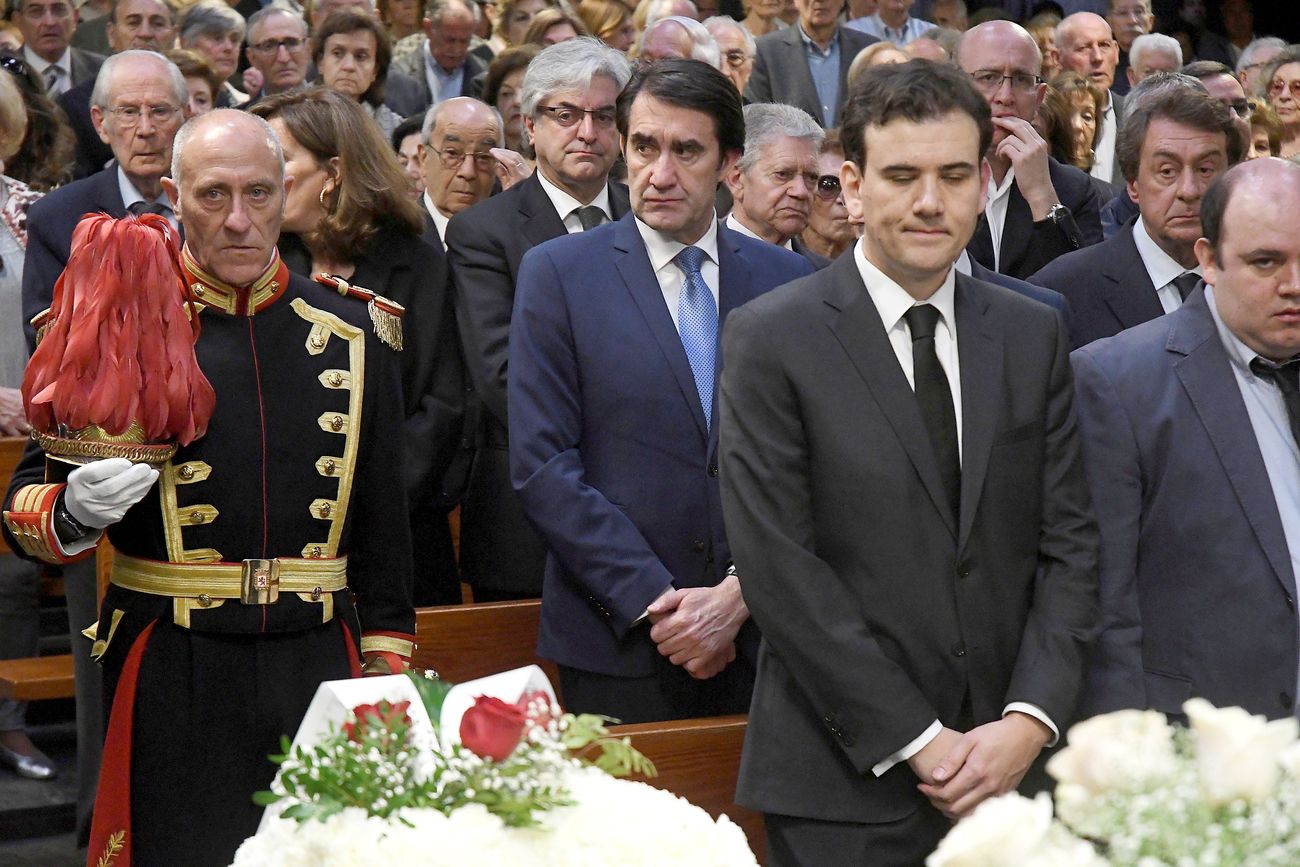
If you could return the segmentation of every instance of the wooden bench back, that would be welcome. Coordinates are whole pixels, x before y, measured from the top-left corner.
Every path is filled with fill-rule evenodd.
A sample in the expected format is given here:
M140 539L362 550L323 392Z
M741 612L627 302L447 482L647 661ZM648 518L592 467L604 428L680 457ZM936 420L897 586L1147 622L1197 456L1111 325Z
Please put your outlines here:
M437 606L417 609L417 647L412 660L412 667L434 669L444 680L459 683L531 664L540 664L558 690L558 675L553 663L538 658L536 648L541 601L527 601L451 606Z

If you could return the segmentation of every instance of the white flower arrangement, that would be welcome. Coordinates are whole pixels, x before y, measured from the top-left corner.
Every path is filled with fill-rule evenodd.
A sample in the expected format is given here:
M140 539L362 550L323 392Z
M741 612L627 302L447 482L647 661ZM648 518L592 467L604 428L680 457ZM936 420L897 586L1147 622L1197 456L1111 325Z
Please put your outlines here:
M1121 711L1084 721L1069 730L1068 746L1050 760L1046 769L1058 782L1055 797L1056 819L1052 819L1052 801L1044 792L1033 801L1014 793L987 801L953 829L927 861L927 867L1217 867L1295 867L1300 864L1300 725L1294 717L1270 722L1238 708L1217 709L1204 699L1192 699L1184 705L1191 729L1171 727L1161 714L1149 711Z

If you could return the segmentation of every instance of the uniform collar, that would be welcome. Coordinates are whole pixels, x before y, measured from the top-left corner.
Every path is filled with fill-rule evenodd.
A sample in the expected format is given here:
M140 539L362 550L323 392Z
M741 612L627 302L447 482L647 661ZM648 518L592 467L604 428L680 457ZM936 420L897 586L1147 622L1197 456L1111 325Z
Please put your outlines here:
M187 300L219 310L229 315L252 316L270 307L285 291L289 278L289 269L281 260L278 250L273 247L270 261L260 276L245 287L232 286L207 272L195 261L186 245L182 251L182 262L185 274Z

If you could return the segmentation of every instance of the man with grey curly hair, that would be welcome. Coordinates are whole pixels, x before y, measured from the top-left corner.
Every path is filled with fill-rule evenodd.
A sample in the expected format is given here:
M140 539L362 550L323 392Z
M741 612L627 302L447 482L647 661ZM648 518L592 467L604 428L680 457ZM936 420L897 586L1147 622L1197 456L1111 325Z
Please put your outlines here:
M824 267L830 261L806 248L799 236L807 226L814 196L818 194L819 180L818 174L819 150L826 133L811 116L801 109L782 104L764 103L745 106L745 149L726 177L726 182L735 203L726 220L727 227L743 234L784 247L802 255L816 268Z
M510 323L520 262L527 250L547 240L622 218L630 206L627 187L608 178L619 151L615 101L632 75L626 56L593 38L583 37L547 47L529 65L522 84L521 103L526 132L536 151L537 169L529 178L451 218L445 235L454 282L455 306L469 371L484 408L481 423L490 448L482 450L462 508L460 560L463 577L473 586L476 602L540 596L546 550L527 521L509 479L506 418L506 380Z

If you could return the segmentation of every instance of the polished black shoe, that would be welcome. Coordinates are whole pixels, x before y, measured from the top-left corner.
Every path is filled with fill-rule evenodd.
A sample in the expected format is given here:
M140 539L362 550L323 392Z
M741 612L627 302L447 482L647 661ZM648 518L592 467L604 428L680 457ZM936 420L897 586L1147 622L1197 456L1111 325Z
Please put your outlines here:
M35 780L49 780L56 776L57 770L52 761L42 754L31 756L24 755L6 747L0 745L0 764L8 767L15 771L19 776Z

